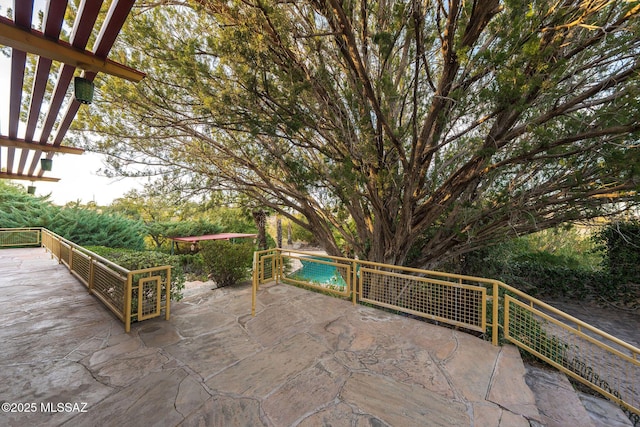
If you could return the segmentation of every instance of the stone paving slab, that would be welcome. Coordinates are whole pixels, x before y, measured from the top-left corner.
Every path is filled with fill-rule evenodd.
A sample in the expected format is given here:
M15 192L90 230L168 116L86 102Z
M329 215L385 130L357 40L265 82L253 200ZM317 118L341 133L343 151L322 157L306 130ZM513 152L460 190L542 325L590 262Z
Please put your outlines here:
M32 413L0 412L0 425L87 426L155 425L160 426L472 426L516 426L541 425L531 392L525 383L522 363L514 347L494 347L489 343L453 329L448 329L289 286L272 284L261 287L257 315L250 317L251 289L247 285L212 290L207 286L189 289L183 301L172 305L172 320L154 319L134 324L131 333L125 335L122 324L86 291L85 287L41 249L0 249L0 305L9 308L0 315L0 403L36 404ZM85 406L54 412L56 403L80 404Z
M528 365L525 380L534 393L536 397L538 409L544 423L548 427L562 427L574 424L576 420L581 420L580 427L596 427L592 422L588 413L570 383L565 374L556 370L546 369L536 366Z

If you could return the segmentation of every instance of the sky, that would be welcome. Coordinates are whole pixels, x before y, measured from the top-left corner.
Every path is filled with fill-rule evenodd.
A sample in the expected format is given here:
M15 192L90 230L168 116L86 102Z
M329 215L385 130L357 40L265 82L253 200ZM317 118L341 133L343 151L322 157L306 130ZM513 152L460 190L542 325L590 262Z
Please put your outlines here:
M51 182L37 181L33 184L29 181L17 180L12 182L26 186L35 184L37 196L51 195L50 199L54 203L60 205L78 201L82 203L95 202L99 205L107 205L131 189L141 189L144 183L140 179L128 178L113 179L102 176L97 171L104 167L105 156L99 154L86 152L82 155L56 154L53 159L53 167L51 172L47 172L45 176L60 178L59 182ZM0 53L0 133L5 136L9 133L7 127L9 103L8 97L9 93L10 59ZM5 17L7 9L13 7L13 0L0 0L0 14ZM34 10L38 10L46 2L42 0L36 0L34 4ZM7 149L3 148L1 154L4 158ZM24 135L22 127L19 131L19 135ZM63 145L67 144L63 140Z

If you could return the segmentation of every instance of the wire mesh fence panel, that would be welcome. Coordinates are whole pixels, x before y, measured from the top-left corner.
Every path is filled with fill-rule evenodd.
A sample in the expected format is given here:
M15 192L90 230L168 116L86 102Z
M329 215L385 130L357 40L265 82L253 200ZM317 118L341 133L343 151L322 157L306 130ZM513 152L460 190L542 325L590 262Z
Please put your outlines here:
M561 312L546 313L508 295L505 298L505 338L594 389L600 392L636 414L640 414L640 353L631 346L612 341L606 333L593 329L586 330L579 326L572 325L573 321L568 315L565 319L559 319Z
M124 319L125 307L125 302L126 284L127 278L116 272L100 262L94 261L93 287L93 291L121 320Z
M369 268L361 268L359 273L360 281L359 293L362 301L450 324L484 332L486 324L486 291L484 287L467 285L422 277Z
M131 303L132 311L131 315L133 321L139 321L159 316L167 301L168 288L167 284L170 283L170 267L167 266L139 271L132 271L132 288Z
M260 281L262 283L270 281L275 280L277 271L276 266L276 259L277 261L276 255L271 254L269 255L265 255L260 258L261 274Z
M137 304L131 304L138 309L136 315L137 320L142 320L154 317L160 315L162 290L162 278L159 276L143 277L138 281L139 285L135 292L135 300L137 300Z
M90 256L81 252L76 250L72 252L72 261L71 265L72 267L71 271L82 281L85 286L89 287L90 277L91 260Z
M70 263L70 256L71 246L63 242L60 242L59 260L68 267L69 267Z
M41 242L40 231L39 229L0 229L0 247L12 247L35 246L39 246Z

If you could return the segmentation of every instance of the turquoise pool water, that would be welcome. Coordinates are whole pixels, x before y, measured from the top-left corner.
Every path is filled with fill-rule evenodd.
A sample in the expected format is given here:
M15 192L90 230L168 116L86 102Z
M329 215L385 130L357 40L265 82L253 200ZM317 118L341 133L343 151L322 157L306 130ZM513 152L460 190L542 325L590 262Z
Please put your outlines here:
M289 275L293 279L307 281L322 285L331 285L345 288L346 284L342 277L339 273L335 266L318 262L314 262L314 260L332 262L332 259L321 257L307 257L301 259L302 267Z

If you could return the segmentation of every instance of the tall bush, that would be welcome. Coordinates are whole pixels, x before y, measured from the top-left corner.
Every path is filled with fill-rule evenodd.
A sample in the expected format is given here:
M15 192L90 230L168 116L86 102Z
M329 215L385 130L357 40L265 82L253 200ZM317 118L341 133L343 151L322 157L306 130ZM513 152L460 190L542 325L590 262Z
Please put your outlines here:
M600 244L605 254L604 262L604 266L609 272L614 280L619 282L640 284L640 221L619 222L614 222L605 227L602 231L595 236L596 241Z
M52 219L49 229L81 246L102 246L140 250L144 249L144 230L142 222L128 219L118 215L110 215L79 207L61 208Z
M593 298L609 293L610 282L609 275L598 266L600 255L593 253L593 245L588 243L589 238L587 234L576 230L562 228L519 238L491 247L486 247L464 255L457 265L453 264L447 265L448 269L470 275L492 278L502 281L534 296L542 298L554 298L563 297L575 299Z
M0 179L0 228L42 227L50 227L53 218L57 213L60 208L53 206L49 201L47 196L43 197L39 197L27 194L25 189L21 186L9 184Z
M250 268L252 263L252 256L254 248L252 243L248 242L237 243L221 240L201 242L201 252L206 269L210 272L212 279L216 282L219 287L233 285L248 277Z
M44 227L81 246L95 245L135 249L144 249L144 232L141 222L128 219L119 215L103 214L95 210L85 208L78 205L69 206L63 208L52 204L47 197L38 197L27 194L22 187L0 183L0 228L37 227Z

